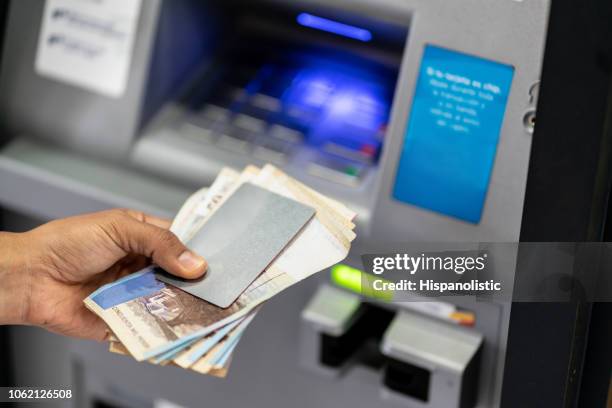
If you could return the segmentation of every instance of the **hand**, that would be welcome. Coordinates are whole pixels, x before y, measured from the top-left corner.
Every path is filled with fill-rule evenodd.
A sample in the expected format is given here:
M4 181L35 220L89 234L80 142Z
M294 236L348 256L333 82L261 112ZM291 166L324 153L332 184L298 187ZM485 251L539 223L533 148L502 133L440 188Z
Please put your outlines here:
M143 268L153 262L172 274L186 278L197 278L205 272L207 265L204 259L188 250L169 229L170 222L132 210L111 210L53 221L23 234L0 234L0 246L2 253L0 264L0 323L27 324L41 326L51 331L71 336L100 340L107 338L108 331L104 322L83 306L83 299L100 286Z

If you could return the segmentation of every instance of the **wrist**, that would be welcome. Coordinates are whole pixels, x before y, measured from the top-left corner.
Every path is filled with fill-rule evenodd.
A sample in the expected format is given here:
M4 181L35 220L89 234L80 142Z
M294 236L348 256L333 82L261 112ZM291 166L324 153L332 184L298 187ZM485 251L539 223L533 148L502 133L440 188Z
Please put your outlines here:
M28 319L31 300L31 268L28 259L28 249L25 244L23 234L0 232L0 324L28 324Z

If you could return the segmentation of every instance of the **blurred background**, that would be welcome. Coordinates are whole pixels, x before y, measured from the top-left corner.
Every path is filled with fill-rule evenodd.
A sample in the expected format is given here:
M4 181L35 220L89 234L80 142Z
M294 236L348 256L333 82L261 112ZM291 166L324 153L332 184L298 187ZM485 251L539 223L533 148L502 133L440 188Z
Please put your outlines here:
M239 345L228 379L207 378L172 367L157 367L108 353L106 345L68 339L27 327L0 327L1 385L64 387L74 390L73 401L48 401L49 406L108 407L286 406L421 407L605 406L610 385L610 304L535 304L438 299L426 308L363 299L350 285L351 276L362 268L360 255L380 242L413 243L446 242L455 249L476 249L480 243L530 241L609 241L610 156L612 7L607 1L533 0L250 0L1 0L0 115L0 227L6 231L23 231L54 218L115 207L131 207L171 219L192 191L210 184L222 167L271 164L357 211L357 239L348 260L276 297L265 306ZM508 282L515 280L515 259L505 259L497 268ZM447 347L468 350L466 356L437 356ZM454 311L472 316L469 323L452 318Z

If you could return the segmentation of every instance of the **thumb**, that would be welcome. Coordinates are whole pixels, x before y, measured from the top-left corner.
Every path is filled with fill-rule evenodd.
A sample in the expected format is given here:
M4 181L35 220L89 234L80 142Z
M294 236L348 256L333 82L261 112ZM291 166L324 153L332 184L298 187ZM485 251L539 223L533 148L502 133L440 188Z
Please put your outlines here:
M205 273L207 266L206 260L190 250L169 230L126 216L122 222L116 224L114 229L118 235L117 241L125 252L144 255L152 259L154 263L173 275L190 279L199 277Z

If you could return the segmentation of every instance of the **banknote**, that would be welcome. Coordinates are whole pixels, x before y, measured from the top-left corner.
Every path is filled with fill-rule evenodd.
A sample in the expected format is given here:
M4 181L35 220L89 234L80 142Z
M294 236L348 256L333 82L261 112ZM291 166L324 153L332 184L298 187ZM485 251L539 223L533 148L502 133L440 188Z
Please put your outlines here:
M109 308L105 311L101 311L95 293L85 303L106 321L136 360L141 361L171 350L196 338L206 335L243 316L255 306L294 283L294 279L288 275L279 275L255 287L248 289L230 308L222 309L214 306L180 290L167 285L155 292ZM106 292L115 287L121 287L126 284L120 280L100 292ZM149 271L129 276L134 280L152 273Z
M267 164L262 170L262 174L269 174L272 178L289 185L296 189L300 190L305 194L312 196L316 200L320 201L329 208L331 216L337 214L337 220L338 220L347 227L352 230L356 227L353 221L358 214L342 203L320 193L295 179L288 176L273 165Z
M238 187L240 183L248 180L257 173L257 169L253 167L247 167L242 175L231 169L223 169L213 184L207 189L200 190L193 194L185 203L179 211L172 224L171 229L184 243L196 233L199 228L198 224L201 224L212 212L216 206L221 204L227 196ZM163 362L190 345L195 340L191 340L178 345L159 355L150 359L150 362L163 364Z
M190 196L183 205L173 220L170 230L183 242L187 242L198 230L197 225L205 219L211 211L222 198L228 194L229 189L233 186L240 176L240 173L230 168L223 168L211 186L207 188L200 189Z
M109 351L116 354L125 355L130 355L129 351L125 347L121 342L117 340L118 341L110 341L109 344Z
M272 178L285 183L285 184L294 182L293 191L299 190L303 194L309 194L316 199L322 202L322 204L331 207L329 213L333 214L340 213L337 217L345 227L352 229L354 225L350 220L354 219L356 213L337 201L331 199L286 176L273 166L266 165L261 173L262 177L261 181ZM179 213L185 215L179 219L186 223L193 226L196 224L187 220L199 218L203 219L211 209L204 200L200 200L204 208L197 208L197 206L190 206L188 201ZM211 186L211 190L226 191L231 190L231 183L238 181L237 172L222 172L215 183ZM269 272L252 284L253 288L264 283L275 275ZM249 177L247 179L253 180L253 176L261 172L251 166L248 170ZM184 352L182 358L175 362L183 366L187 365L183 359L186 352ZM220 202L222 193L217 196L215 201ZM349 239L353 240L354 236L347 234ZM232 177L221 177L229 173ZM180 347L180 349L184 349L188 347ZM190 359L189 364L194 362ZM189 233L186 235L193 235L193 233ZM244 177L242 181L246 181Z
M194 236L213 213L239 188L241 184L249 181L258 174L259 170L256 166L248 166L240 173L232 169L224 168L206 193L203 193L202 200L194 200L195 205L191 208L182 209L178 212L184 211L186 221L179 220L177 224L185 226L180 234L175 233L185 244Z
M177 346L167 351L149 359L148 362L154 364L165 365L171 363L174 358L178 355L186 348L191 347L194 343L198 341L198 339L193 339Z
M189 236L193 235L196 230L195 225L203 219L214 206L227 192L234 182L238 180L240 173L228 168L222 170L213 184L208 188L199 190L190 196L181 208L174 219L172 224L171 229L182 241L186 241ZM159 364L163 365L168 363L182 351L190 346L199 339L196 338L149 359L148 361L154 364ZM121 354L129 354L128 350L119 340L115 335L111 333L108 338L109 342L109 351Z
M240 298L228 308L222 309L214 306L179 289L163 284L155 279L153 267L145 270L131 275L101 288L85 300L86 306L103 319L136 360L141 361L168 351L182 344L209 333L240 317L239 312L247 307ZM134 294L144 293L142 295L114 305L115 292ZM156 286L152 286L151 281L155 281Z
M207 353L218 343L228 336L232 330L236 328L240 323L244 321L243 319L239 319L217 330L209 335L198 341L192 346L188 347L186 351L181 352L173 361L178 365L184 368L188 368L190 366Z
M173 220L170 230L178 237L180 238L186 235L186 231L190 229L191 227L192 218L196 208L202 206L209 195L209 191L211 191L211 187L207 187L199 190L189 196Z
M258 174L253 182L281 195L302 202L307 202L317 210L317 218L331 231L338 231L344 235L346 244L351 242L355 237L353 230L355 226L352 220L357 214L349 210L344 211L340 209L336 210L340 204L330 199L325 200L321 197L313 193L313 191L302 184L291 178L272 165L266 165Z
M201 327L190 325L185 325L182 321L175 325L171 335L157 340L157 344L167 346L162 348L156 347L151 348L155 351L150 351L150 354L156 354L158 350L165 350L171 348L171 345L176 345L179 339L189 340L188 336L198 332L199 336L220 326L220 322L227 323L229 315L238 316L238 312L247 310L249 304L259 303L274 294L307 275L298 272L294 274L285 274L285 279L278 284L278 279L261 280L254 282L255 289L248 292L239 298L235 304L221 313L210 313L215 311L214 308L203 308L206 312L207 318L196 317L193 321L203 322ZM134 316L143 312L147 307L151 308L151 300L155 303L163 303L178 296L172 288L165 288L159 293L152 296L145 296L127 304L129 307L122 314L120 308L114 309L109 319L113 320L117 316L124 322L133 320ZM283 254L276 263L283 265L283 262L291 264L291 256L297 254L300 258L305 259L299 253L300 245L294 245L289 250L289 254ZM325 237L325 233L317 223L313 223L313 226L309 228L312 233L316 232L315 228L319 229L319 233L312 236L322 235L317 238ZM151 346L151 342L147 342L143 339L139 338L139 343L143 345ZM328 266L340 260L343 256L342 254L340 259L334 259L330 262L323 265ZM194 302L194 299L182 299L184 303L189 304ZM129 350L132 342L133 341L124 342ZM140 359L139 353L131 350L136 358ZM315 271L321 266L313 266L311 270ZM169 330L155 330L166 334ZM120 338L123 330L118 330ZM183 298L190 296L183 294ZM144 308L139 311L138 306Z
M239 330L237 328L236 332L221 342L212 350L190 367L190 370L203 374L208 374L216 372L220 372L231 363L231 359L234 351L245 329Z
M195 352L195 346L233 322L238 326L242 324L244 317L261 303L295 283L342 260L347 254L354 235L352 221L356 214L341 204L322 195L294 180L272 166L267 166L261 170L251 167L240 174L231 170L224 170L207 191L201 190L190 197L175 218L172 228L179 238L186 240L201 228L205 228L207 218L244 182L249 182L308 205L316 210L315 216L294 240L277 258L239 297L230 307L223 310L169 285L165 285L155 279L151 268L101 288L85 300L85 304L105 321L128 352L139 361L148 359L153 362L182 361L185 365L199 372L223 366L231 360L231 353L241 335L235 332L211 348ZM128 292L132 297L126 298L119 296L116 302L108 302L109 295ZM216 347L223 342L225 347Z
M209 365L208 369L212 369L215 366L223 366L222 357L228 353L232 353L242 335L255 316L257 308L252 311L229 330L219 330L194 344L195 345L185 350L173 360L173 363L184 368L191 368L200 361L207 361ZM222 344L221 348L214 348L218 344ZM199 372L201 372L203 367L200 363L200 368Z
M233 342L232 346L223 357L222 359L215 360L214 364L207 364L207 360L214 360L216 356L216 351L223 349L226 344L232 340L228 339L227 341L223 341L216 347L214 352L210 354L207 359L202 359L197 366L192 369L194 371L203 374L211 375L217 377L222 378L226 377L231 361L231 356L235 347L237 346L237 341ZM109 341L109 352L125 356L130 356L130 354L123 344L118 341Z

